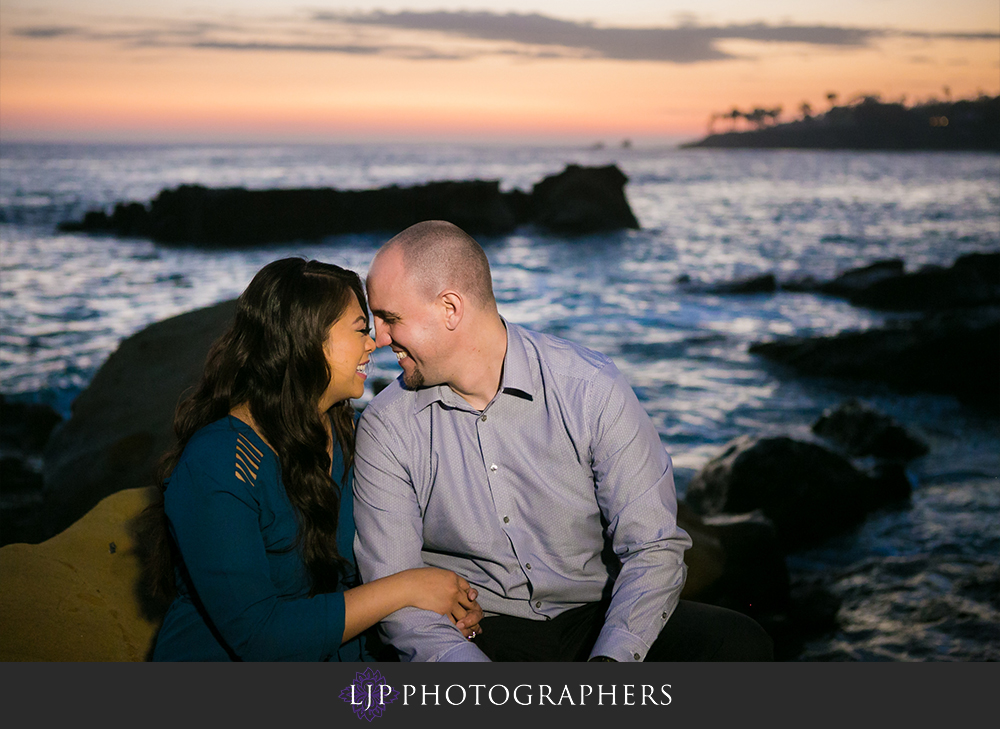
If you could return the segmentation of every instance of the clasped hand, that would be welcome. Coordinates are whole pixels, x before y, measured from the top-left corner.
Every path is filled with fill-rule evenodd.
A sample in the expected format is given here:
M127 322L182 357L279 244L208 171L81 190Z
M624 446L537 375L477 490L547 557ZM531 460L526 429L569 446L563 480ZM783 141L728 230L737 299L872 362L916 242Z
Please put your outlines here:
M432 567L411 570L414 583L415 607L447 616L465 637L471 639L482 632L480 621L484 614L476 599L479 593L465 579L451 571Z

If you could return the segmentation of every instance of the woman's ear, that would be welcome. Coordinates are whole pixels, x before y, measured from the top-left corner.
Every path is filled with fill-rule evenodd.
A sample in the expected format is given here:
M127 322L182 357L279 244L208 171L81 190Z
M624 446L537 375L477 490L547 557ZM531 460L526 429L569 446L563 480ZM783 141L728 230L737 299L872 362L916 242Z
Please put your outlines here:
M449 331L454 331L461 321L464 315L464 300L460 293L452 291L445 291L439 297L439 301L442 306L445 326Z

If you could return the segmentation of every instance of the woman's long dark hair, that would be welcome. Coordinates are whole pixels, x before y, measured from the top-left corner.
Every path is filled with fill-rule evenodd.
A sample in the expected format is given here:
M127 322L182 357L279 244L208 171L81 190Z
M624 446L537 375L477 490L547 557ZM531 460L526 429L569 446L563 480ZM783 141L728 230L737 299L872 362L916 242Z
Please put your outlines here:
M322 349L329 330L350 305L353 293L364 310L365 294L358 274L332 264L289 257L263 266L239 298L232 327L214 343L209 352L200 385L178 405L173 425L177 443L162 459L157 476L161 494L189 439L201 428L226 416L236 406L246 402L258 430L279 456L284 487L298 517L297 545L311 577L311 594L333 591L348 564L335 547L341 493L330 477L331 461L327 451L327 431L317 407L332 375ZM144 513L139 529L147 556L147 576L152 593L163 598L174 593L172 557L162 497ZM352 407L346 399L329 410L334 432L344 454L345 476L353 461L354 428Z

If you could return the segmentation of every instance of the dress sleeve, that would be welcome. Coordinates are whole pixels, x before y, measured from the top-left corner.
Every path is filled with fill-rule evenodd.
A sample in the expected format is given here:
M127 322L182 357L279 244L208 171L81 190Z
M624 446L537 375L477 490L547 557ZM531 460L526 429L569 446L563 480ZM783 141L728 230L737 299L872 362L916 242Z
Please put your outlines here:
M367 582L408 569L426 566L422 559L422 516L409 475L393 454L392 435L368 408L362 415L357 431L354 481L356 538L355 554L363 580ZM405 661L483 662L489 660L479 648L464 638L447 617L429 611L408 607L391 614L381 622L381 629Z
M260 526L260 507L249 486L233 476L227 479L195 462L182 462L175 469L165 493L165 506L172 533L197 600L224 643L237 658L250 661L307 661L328 659L340 646L345 624L344 593L331 593L296 599L280 599L272 579Z
M615 581L604 625L591 654L607 656L619 661L642 661L677 605L686 575L683 554L691 545L690 537L677 524L677 502L671 462L650 419L625 379L613 364L609 364L595 381L587 403L593 428L592 465L599 504L607 521L613 549L623 565Z

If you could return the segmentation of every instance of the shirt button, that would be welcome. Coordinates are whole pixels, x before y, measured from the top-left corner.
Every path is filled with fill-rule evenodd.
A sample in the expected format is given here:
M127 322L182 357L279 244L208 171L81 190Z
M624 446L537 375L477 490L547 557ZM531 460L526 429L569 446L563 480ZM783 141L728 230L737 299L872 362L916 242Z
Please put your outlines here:
M498 467L495 463L490 465L489 470L492 472L496 472L498 469Z
M535 607L537 608L540 608L542 604L540 601L538 601L535 603Z
M510 522L508 521L510 521L508 516L504 516L503 519L503 521L505 524Z
M484 412L481 417L481 421L485 422L487 420L487 416Z
M530 563L526 563L526 565L525 565L527 570L531 570L531 566Z
M639 661L640 659L640 654L636 653L632 655L636 661Z
M666 612L663 612L661 616L661 617L663 620L667 620L668 618L668 616Z

